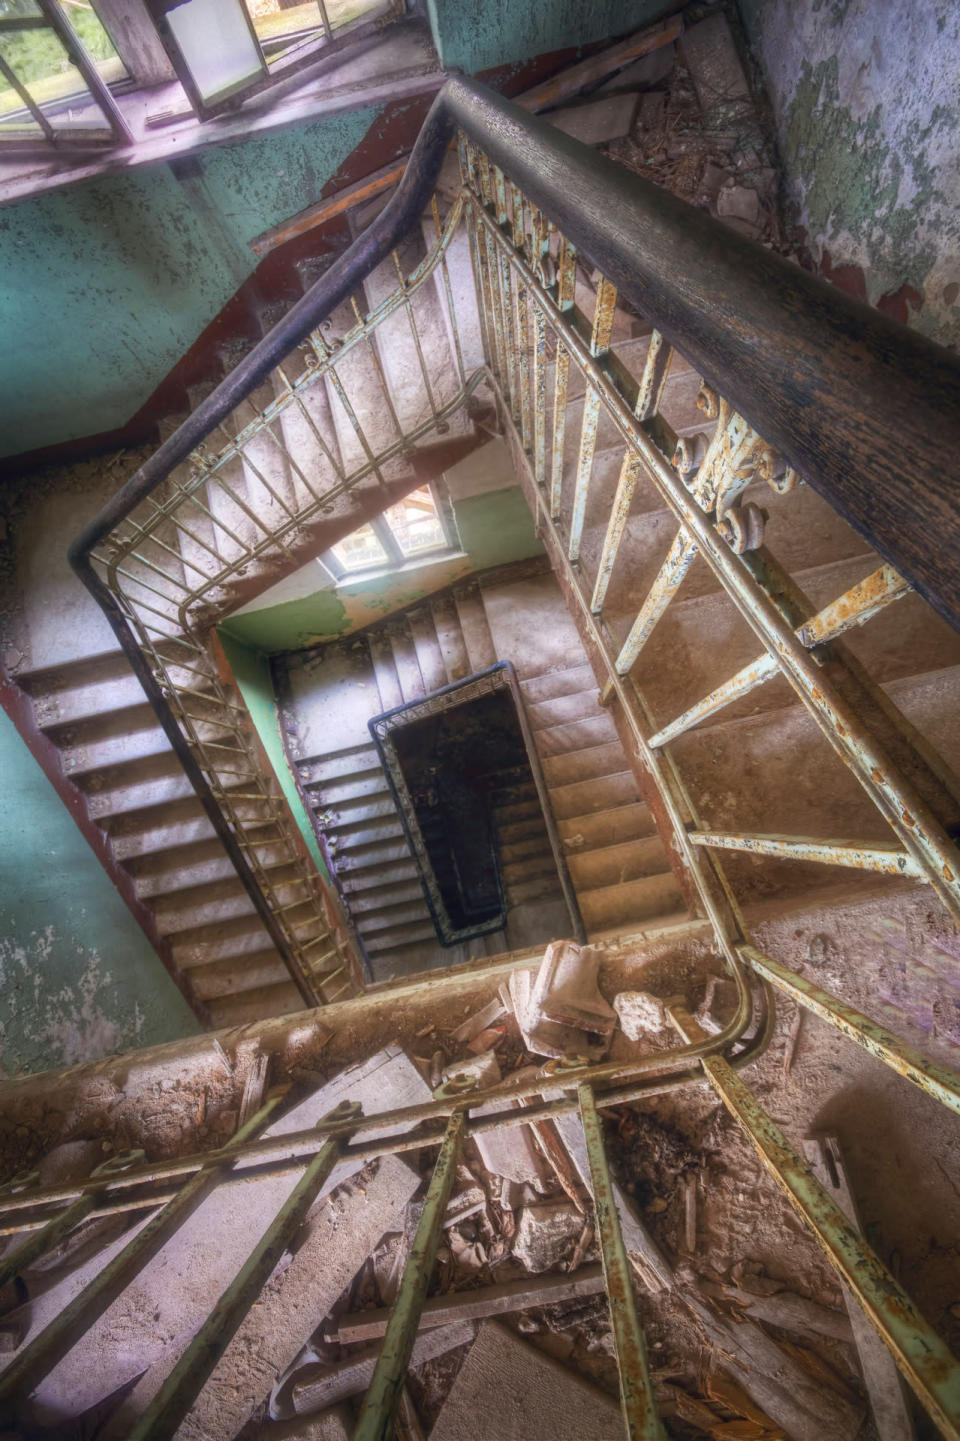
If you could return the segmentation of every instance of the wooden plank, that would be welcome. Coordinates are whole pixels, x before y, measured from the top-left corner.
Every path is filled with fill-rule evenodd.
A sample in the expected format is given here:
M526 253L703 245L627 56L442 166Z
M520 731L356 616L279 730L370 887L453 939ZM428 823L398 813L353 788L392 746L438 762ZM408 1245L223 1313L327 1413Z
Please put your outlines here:
M515 99L514 103L531 112L537 112L577 95L586 85L600 81L629 63L679 38L683 28L682 20L674 18L635 35L577 65L570 67ZM408 155L396 163L375 172L350 186L314 203L284 222L264 231L250 242L250 249L260 257L289 240L319 226L398 183L406 167Z
M602 1293L604 1289L602 1267L598 1264L584 1267L573 1274L531 1277L497 1285L450 1293L428 1299L421 1314L420 1328L435 1327L466 1320L479 1319ZM342 1316L331 1338L342 1344L373 1340L384 1336L391 1308L381 1308Z
M326 198L316 202L282 223L263 232L250 242L250 247L256 255L263 255L289 240L323 224L354 206L375 196L400 181L409 158L405 155L399 162L381 169Z
M682 20L677 16L642 31L578 64L568 68L516 98L514 103L531 112L541 111L577 94L588 85L602 81L613 72L657 49L678 39L683 30Z
M873 1327L852 1292L844 1287L843 1292L859 1357L865 1386L880 1441L915 1441L915 1432L903 1382L890 1352ZM804 1156L819 1181L829 1192L851 1222L861 1231L856 1205L847 1177L837 1136L829 1135L803 1141Z

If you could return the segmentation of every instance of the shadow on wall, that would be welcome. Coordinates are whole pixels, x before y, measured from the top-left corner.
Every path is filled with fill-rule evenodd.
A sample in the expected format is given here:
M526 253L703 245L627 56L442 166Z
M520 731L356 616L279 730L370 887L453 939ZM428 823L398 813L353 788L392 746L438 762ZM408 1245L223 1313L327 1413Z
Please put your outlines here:
M0 864L0 1072L8 1076L73 1064L120 1051L189 1036L201 1027L6 714L0 709Z

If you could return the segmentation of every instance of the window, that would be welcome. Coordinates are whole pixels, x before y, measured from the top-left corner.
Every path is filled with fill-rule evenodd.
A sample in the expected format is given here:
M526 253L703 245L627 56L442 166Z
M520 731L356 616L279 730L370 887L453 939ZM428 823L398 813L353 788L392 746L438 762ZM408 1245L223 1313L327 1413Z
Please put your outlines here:
M88 144L126 142L131 137L107 86L127 79L127 73L107 32L91 5L81 0L62 6L55 0L0 0L0 141L37 140L57 144L63 141Z
M373 33L380 22L404 9L394 0L292 0L161 0L147 0L158 31L191 104L201 119L209 118L289 76L342 45L347 38L356 38L357 27L364 23Z
M322 562L338 580L375 570L400 569L423 558L448 554L460 548L450 505L430 486L422 486L332 547L322 558Z

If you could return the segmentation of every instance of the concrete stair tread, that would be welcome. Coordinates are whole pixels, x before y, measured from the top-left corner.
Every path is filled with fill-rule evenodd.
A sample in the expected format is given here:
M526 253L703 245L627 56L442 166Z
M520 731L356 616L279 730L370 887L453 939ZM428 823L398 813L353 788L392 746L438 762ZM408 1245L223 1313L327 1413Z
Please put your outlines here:
M281 955L271 947L242 956L229 958L194 967L190 973L191 983L197 995L204 1000L240 994L266 985L287 984L291 980Z
M613 741L606 740L581 749L544 757L542 763L544 775L550 790L580 781L594 780L622 771L625 754L617 738Z
M596 681L592 669L587 662L565 668L546 672L538 676L528 677L520 681L520 688L527 706L579 692L592 687L596 688Z
M646 920L656 915L673 913L682 904L680 892L672 872L664 872L621 883L577 891L577 898L584 921L588 928L605 927Z
M606 810L638 799L636 781L631 771L622 770L608 773L594 779L576 781L550 788L551 805L557 818L566 820Z
M648 807L641 799L632 801L590 814L557 819L557 829L567 855L576 854L579 848L568 843L580 837L583 849L594 849L641 837L655 834L655 827Z
M370 954L398 950L404 946L423 941L437 943L436 931L429 917L425 920L415 921L392 925L387 930L363 935L363 945Z
M388 912L392 914L395 908L410 905L424 905L423 889L416 874L412 879L408 878L368 888L348 892L350 912L358 925L362 917L365 923L373 916Z
M26 667L17 671L13 678L19 687L32 696L75 687L79 681L102 682L131 674L129 661L123 651L119 648L82 655L49 666Z
M541 730L550 729L584 719L595 717L599 710L597 686L581 690L532 704L527 707L528 716L535 739Z
M535 732L535 741L537 750L544 763L547 758L585 749L600 744L618 742L616 727L611 716L597 705L597 714L585 716L580 719L540 729Z
M295 763L300 773L309 772L309 779L315 783L326 779L334 780L342 776L359 773L380 767L379 755L374 744L355 746L326 755L308 756L300 757Z
M230 996L219 997L208 1002L211 1018L215 1028L242 1025L268 1017L289 1014L306 1008L307 1004L292 981L288 980L277 984L264 986Z
M653 874L664 872L667 868L666 852L659 835L651 835L589 850L569 851L566 856L567 866L577 891L595 889L621 884Z

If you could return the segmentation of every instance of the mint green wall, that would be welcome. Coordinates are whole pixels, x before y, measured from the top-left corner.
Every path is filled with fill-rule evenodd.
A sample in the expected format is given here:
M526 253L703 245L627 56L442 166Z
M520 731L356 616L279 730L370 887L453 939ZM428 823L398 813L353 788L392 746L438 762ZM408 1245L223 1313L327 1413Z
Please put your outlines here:
M0 710L0 979L0 1074L9 1075L72 1064L115 1052L188 1036L201 1028L6 713Z
M311 203L367 132L378 111L368 108L205 151L180 179L166 162L81 183L0 209L0 331L9 339L0 356L0 455L8 455L111 429L129 420L256 266L248 241Z
M220 629L220 640L250 715L295 819L320 873L326 880L331 878L287 763L280 734L277 708L268 658L262 653Z
M650 22L670 9L669 0L554 0L550 3L518 3L512 0L427 0L432 34L443 64L470 73L507 63L529 59L537 55L626 34Z

